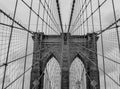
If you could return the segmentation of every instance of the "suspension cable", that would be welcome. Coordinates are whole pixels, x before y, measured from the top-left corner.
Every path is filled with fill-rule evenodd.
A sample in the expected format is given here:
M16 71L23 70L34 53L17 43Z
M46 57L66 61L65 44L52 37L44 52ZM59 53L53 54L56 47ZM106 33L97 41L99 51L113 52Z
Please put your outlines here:
M52 30L59 35L59 32L55 30L55 29L50 26L51 25L49 24L38 14L27 4L24 0L21 1L28 7L28 8L32 10L34 14L35 14L45 23L47 24L45 25L48 25L50 29L51 27L51 30Z
M82 21L84 22L80 24L77 28L70 32L73 33L77 30L80 28L78 27L81 27L83 23L84 23L95 13L98 9L104 5L107 0L105 0L105 1L101 3L101 5L94 10L90 15L91 16L87 16L89 17L84 21Z
M48 2L47 4L46 0L45 1L45 2L48 8L50 13L51 13L52 16L54 21L55 21L55 22L57 26L57 22L54 15L53 15L52 11L49 7Z
M81 18L83 14L85 11L85 9L87 9L88 6L91 0L89 0L89 2L87 3L85 8L83 9L84 5L82 5L82 7L77 17L76 16L76 20L74 22L73 29L72 27L73 31L78 22ZM80 14L80 18L79 16ZM84 4L85 4L85 3L84 2ZM78 19L78 17L79 17L79 18Z
M56 0L57 8L59 17L61 28L63 34L63 28L61 16L60 8L59 4L59 0Z
M69 23L68 32L70 31L71 24L73 16L75 4L75 0L73 0L71 11L70 19Z
M103 55L94 51L90 49L85 47L85 46L80 45L81 47L86 49L86 50L94 53L100 56L103 56ZM108 57L104 56L104 59L105 58L110 61L111 61L120 65L120 62L118 62Z
M104 51L103 38L103 34L101 34L101 41L102 53L103 65L103 69L106 73L105 64ZM100 31L102 31L102 27L101 14L101 9L99 7L99 15L100 27ZM106 77L104 72L104 83L105 89L107 88L106 81ZM100 5L100 1L98 0L98 8Z
M110 78L116 85L120 86L120 84L117 82L108 74L102 69L93 61L82 53L83 52L78 52L80 53L84 56L87 58L85 59L88 59L91 63L97 67L98 67L98 69L102 71L102 72L106 74L106 76Z
M54 22L54 18L53 20L51 16L52 14L51 15L49 14L47 9L45 7L45 1L47 0L44 1L44 5L41 1L42 0L39 0L42 5L44 9L43 11L46 11L51 20L54 24L54 25L58 31L58 29L56 25L57 23ZM46 12L43 12L43 20L44 18L44 13ZM59 32L60 32L60 31L59 30Z
M28 30L27 28L25 28L23 25L20 24L19 22L16 21L16 20L11 17L6 13L3 10L0 9L0 12L4 14L5 16L7 16L10 20L14 21L14 23L15 23L24 29L22 29L30 33L33 34L33 32ZM5 24L1 23L2 24L5 25ZM13 25L12 27L14 27ZM17 28L16 26L15 28ZM6 24L7 25L7 24Z
M83 8L86 3L86 0L84 1L84 5L83 3L82 6L80 4L81 8L76 18L75 19L74 23L73 21L74 25L72 29L74 28L75 24L78 20L78 18ZM80 1L81 0L79 0L79 1ZM89 1L90 1L91 0L89 0Z

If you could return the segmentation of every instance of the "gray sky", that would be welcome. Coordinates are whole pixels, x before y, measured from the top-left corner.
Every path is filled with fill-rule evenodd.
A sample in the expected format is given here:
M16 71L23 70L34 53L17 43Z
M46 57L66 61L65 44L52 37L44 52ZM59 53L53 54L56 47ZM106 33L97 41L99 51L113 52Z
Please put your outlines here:
M109 57L115 60L120 62L119 58L120 58L119 52L117 44L116 35L115 29L113 29L113 30L105 32L103 35L104 39L104 46L105 56ZM102 23L103 29L108 26L113 22L114 22L113 13L112 7L111 0L107 0L107 4L104 5L101 9L102 19ZM70 16L72 1L73 0L60 0L61 13L63 25L67 24L68 25L69 20ZM29 8L28 10L25 5L20 1L22 0L19 0L19 4L18 9L20 10L17 10L17 20L22 21L26 26L28 23ZM15 0L0 0L0 9L1 9L8 13L9 14L11 13L12 14L14 9L13 9L15 4ZM109 65L106 65L106 71L111 75L118 81L117 79L120 72L120 71L118 71L120 67L119 65L114 66L111 62L106 61L107 62L105 63ZM117 13L117 18L120 18L120 0L114 0L115 4L115 8ZM97 12L94 16L95 28L96 31L99 30L99 25L98 27L99 23L98 14ZM31 25L32 24L31 28L34 32L35 30L35 28L36 18L37 17L33 16ZM98 44L98 52L101 53L101 45L100 45L101 43L99 38L98 42L99 46ZM33 0L34 2L34 6L33 6L36 11L37 9L37 5L38 5L37 1ZM103 58L99 57L99 65L100 67L104 66L102 64L102 59ZM96 8L97 3L97 0L93 3L94 5L93 9L94 11L97 7ZM79 30L78 30L74 33L77 34L78 34ZM102 72L101 74L101 80L103 77ZM24 0L29 3L30 0ZM101 4L104 0L100 0ZM90 14L90 10L88 10L88 14ZM106 81L111 82L109 79ZM41 24L39 27L40 30L41 26ZM113 88L107 88L109 89L113 89ZM75 9L78 10L79 10L79 8ZM115 88L114 89L118 89L119 88ZM77 23L80 24L80 23L81 22ZM112 75L117 75L115 76ZM90 25L89 27L91 27Z

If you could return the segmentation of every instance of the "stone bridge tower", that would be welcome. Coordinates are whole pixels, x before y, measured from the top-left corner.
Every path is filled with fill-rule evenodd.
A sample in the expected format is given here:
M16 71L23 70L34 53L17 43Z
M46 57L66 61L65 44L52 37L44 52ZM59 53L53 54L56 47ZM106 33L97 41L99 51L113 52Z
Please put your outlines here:
M31 80L30 89L31 89L35 86L33 85L36 80L40 80L39 81L38 85L39 83L38 89L43 89L44 72L43 74L43 72L45 68L47 63L50 59L50 58L54 56L57 60L60 65L61 69L61 89L69 89L69 69L71 64L75 58L75 57L79 57L83 63L85 67L87 74L89 74L90 78L95 81L97 82L97 84L96 89L100 89L99 75L98 66L97 67L98 63L96 52L97 52L97 42L98 36L97 38L96 33L87 34L86 36L71 35L70 33L62 33L59 35L44 35L44 33L34 33L33 37L34 43L34 48L33 61L33 65L34 65L31 72ZM90 81L88 77L86 75L86 80L87 89L94 89L94 87L92 86Z

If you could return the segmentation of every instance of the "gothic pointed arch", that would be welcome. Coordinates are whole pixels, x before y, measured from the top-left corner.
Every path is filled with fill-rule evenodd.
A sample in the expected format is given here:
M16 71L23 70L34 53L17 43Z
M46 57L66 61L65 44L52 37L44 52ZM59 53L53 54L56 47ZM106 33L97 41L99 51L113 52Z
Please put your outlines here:
M41 60L43 63L43 68L44 70L47 64L51 59L51 58L55 58L55 60L59 63L60 63L59 56L57 53L53 52L48 52L47 54L46 52L46 56L45 54L41 59Z
M81 59L79 58L81 57L76 56L71 64L70 69L70 77L69 78L70 82L69 86L70 84L69 88L70 86L70 89L86 89L86 70L84 65Z
M85 68L87 67L87 63L90 61L85 57L87 56L81 55L83 54L79 52L79 54L77 51L76 53L71 59L71 65L75 59L78 58L79 58L80 61L84 64Z
M59 64L55 57L52 55L51 55L48 61L44 70L44 80L43 89L60 89L61 83L61 75L60 72L61 74L61 69Z

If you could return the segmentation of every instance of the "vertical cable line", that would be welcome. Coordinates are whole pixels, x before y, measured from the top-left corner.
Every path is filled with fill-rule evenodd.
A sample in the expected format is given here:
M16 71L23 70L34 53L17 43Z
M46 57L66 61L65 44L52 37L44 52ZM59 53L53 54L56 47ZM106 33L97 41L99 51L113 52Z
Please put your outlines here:
M85 6L86 2L86 0L85 1L80 10L77 16L75 21L73 22L74 24L72 29L74 29L78 22L81 18L83 14L85 11L85 10L88 6L91 0L89 0L85 8L82 8ZM80 5L81 5L81 4L80 3Z
M51 0L51 2L49 2L49 7L51 8L51 5L52 5L52 0ZM50 18L48 18L48 22L49 24L52 24L50 23ZM46 33L48 34L49 33L49 29L48 30L46 30ZM49 0L50 1L50 0Z
M48 2L47 4L46 0L45 1L45 2L51 15L52 15L54 22L55 20L55 22L57 26L57 22L54 15L53 14L50 8L49 7ZM50 1L51 0L49 0L49 1Z
M43 22L49 26L50 29L51 27L51 31L52 30L59 35L59 32L54 29L54 28L49 25L51 24L49 24L38 14L27 4L24 0L21 1L28 7L28 8L32 10L32 11L35 15L39 16L39 17ZM48 14L48 13L47 12L47 14Z
M100 5L100 6L93 11L92 14L91 13L89 17L88 15L88 18L75 29L71 32L74 32L81 27L83 23L84 23L89 19L91 19L89 18L94 14L95 14L96 11L98 11L98 9L104 5L107 0L104 0ZM80 19L82 15L81 15L79 19ZM117 21L119 21L118 19Z
M78 3L80 5L80 8L81 8L81 3L80 0L78 0ZM73 25L75 21L73 21L73 24L72 24L73 26L72 27L71 29L73 29L74 28L74 25ZM80 30L79 30L79 35L80 35ZM81 10L81 9L80 9ZM76 20L76 19L75 19ZM81 22L80 22L81 23Z
M45 27L45 34L47 30L47 24ZM46 20L48 23L48 16L47 14Z
M48 15L52 22L52 21L57 30L60 32L58 29L58 27L56 25L58 23L54 22L54 19L51 16L53 15L50 13L49 15L49 12L48 11L49 9L47 10L45 6L45 2L46 0L44 1L44 4L42 3L41 0L38 1L41 3L42 6L43 6L44 10L43 10L43 20L46 21L44 20L44 13L45 13L45 10L48 16ZM51 15L50 15L51 14ZM44 24L44 23L43 23Z
M83 23L83 32L84 39L85 41L86 37L85 34L86 36L85 31L85 23ZM84 20L84 14L86 13L83 13L83 22ZM86 43L84 41L84 45L86 45ZM83 0L82 0L82 4L83 4Z
M25 56L24 67L23 82L22 85L22 89L24 89L25 76L26 67L26 63L27 57L28 56ZM28 55L27 54L28 50L28 46L29 38L29 33L27 31L27 35L26 44L25 55ZM31 17L31 12L32 12L30 8L29 17L28 26L28 30L30 30ZM32 9L33 0L31 0L31 7Z
M89 0L89 2L86 4L86 7L85 4L86 2L84 2L84 4L82 6L81 10L80 11L79 14L78 14L79 18L76 17L76 21L74 21L74 27L73 27L73 31L77 24L78 24L79 20L81 19L85 11L85 10L87 8L91 0ZM78 27L82 26L83 23L85 23L85 21L83 21L83 23L80 24L80 26L77 27L78 30ZM89 18L92 17L90 16ZM83 8L85 6L85 8ZM75 29L76 32L76 29ZM80 15L80 16L79 15ZM73 32L74 32L74 31Z
M10 34L8 46L7 54L6 59L4 72L2 84L2 89L4 89L5 81L5 77L7 68L7 64L9 56L10 48L11 41L13 32L13 29L14 21L12 21L11 29ZM18 1L18 0L16 0L15 8L14 11L13 20L16 20L15 19L17 9Z
M103 65L103 69L105 72L103 72L104 74L104 83L105 89L106 89L106 78L105 74L106 70L105 69L105 63L104 52L103 39L103 35L101 33L101 41L102 49L102 53ZM101 11L99 7L99 14L100 26L100 30L102 30L102 26L101 17ZM98 6L99 4L99 0L98 1Z
M118 28L118 24L116 23L115 24L117 36L118 45L119 49L119 55L120 53L120 38ZM112 0L112 4L113 8L114 17L115 23L116 21L117 23L117 19L115 9L114 0Z
M77 21L80 14L83 9L84 5L85 7L86 1L86 0L83 2L85 3L81 5L80 2L81 3L80 1L82 0L79 0L80 3L79 3L81 7L75 19L74 23L76 23L76 21Z
M41 0L40 1L44 7L43 12L43 19L45 21L44 17L45 15L45 1L47 0L44 0L44 5L41 1ZM44 24L43 20L42 22L42 31L43 33Z
M75 4L75 0L73 0L71 11L70 20L69 21L68 32L70 31L71 24L73 16Z
M46 0L45 1L45 2L48 8L49 8L50 2L50 0L48 0L48 4L46 1ZM46 24L46 28L45 33L47 33L47 30L48 28ZM46 18L47 24L48 22L48 14Z
M56 0L57 8L59 17L61 29L63 34L63 31L64 33L63 28L61 16L59 3L59 0Z
M47 33L47 25L46 25L45 29L45 33ZM47 14L46 19L46 20L48 24L48 16ZM45 1L45 3L47 3L46 0ZM48 2L49 5L50 0Z
M73 21L73 25L72 29L74 29L80 19L78 17L82 15L84 12L83 6L84 7L86 3L86 0L85 0L83 5L80 4L81 7L79 12L76 18L75 19L74 23ZM80 1L82 0L78 0Z
M94 33L94 22L93 18L94 20L93 15L93 11L92 0L91 0L90 4L91 10L91 15L92 25L93 29L92 27L93 31Z
M38 26L39 20L39 16L37 16L37 20L36 29L36 33L38 30ZM38 11L38 15L40 15L40 0L39 2Z
M86 3L86 19L87 19L89 18L87 18L88 16L87 5ZM88 23L88 19L87 21L86 23L87 29L87 34L89 31Z

